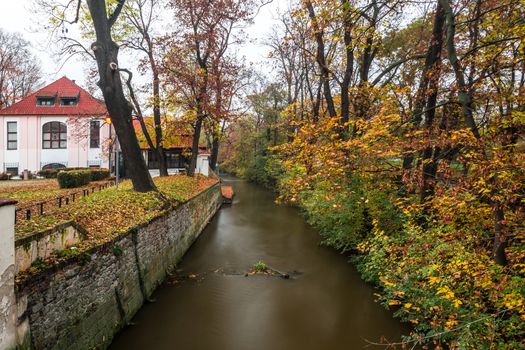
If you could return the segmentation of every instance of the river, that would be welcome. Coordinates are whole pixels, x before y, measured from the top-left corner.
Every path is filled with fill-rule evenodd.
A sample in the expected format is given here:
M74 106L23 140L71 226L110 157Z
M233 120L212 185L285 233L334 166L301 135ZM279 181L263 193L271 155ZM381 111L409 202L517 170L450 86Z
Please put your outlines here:
M116 336L110 350L148 349L239 350L382 349L385 347L367 346L369 341L378 342L383 338L393 341L400 339L401 334L407 334L409 330L392 317L391 313L374 302L373 288L363 282L353 266L347 262L347 258L333 250L319 245L319 235L294 208L276 205L273 194L262 188L241 180L231 179L225 183L233 186L236 194L233 205L221 209L186 255L178 268L178 274L189 278L171 277L154 293L155 302L146 304L134 318L133 323ZM289 280L276 277L243 275L258 260L279 271L294 272Z

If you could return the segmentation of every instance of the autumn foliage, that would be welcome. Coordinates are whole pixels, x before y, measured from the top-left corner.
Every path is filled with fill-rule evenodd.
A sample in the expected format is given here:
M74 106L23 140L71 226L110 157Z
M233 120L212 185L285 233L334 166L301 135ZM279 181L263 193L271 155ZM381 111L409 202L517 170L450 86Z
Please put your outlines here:
M525 341L525 91L524 1L422 1L431 10L409 19L407 13L421 13L422 7L403 1L313 1L303 0L283 16L281 32L272 41L272 53L283 87L281 102L260 112L252 99L253 115L232 126L230 130L243 146L225 145L230 156L223 164L227 169L277 187L282 202L294 204L303 209L311 223L318 227L326 243L351 254L364 278L381 287L380 301L394 310L399 317L413 325L415 332L406 339L409 348L416 343L459 349L518 349ZM257 94L259 99L270 96L267 90Z

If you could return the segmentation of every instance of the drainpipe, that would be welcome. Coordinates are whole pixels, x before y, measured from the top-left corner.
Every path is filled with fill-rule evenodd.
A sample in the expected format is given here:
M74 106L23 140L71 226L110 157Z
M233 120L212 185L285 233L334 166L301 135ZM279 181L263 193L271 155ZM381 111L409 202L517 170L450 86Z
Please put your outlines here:
M115 161L116 165L116 188L118 191L119 183L120 157L120 147L118 137L116 137L116 146L115 144L116 157Z
M113 152L112 148L112 144L110 142L109 151L109 157L108 162L109 160L108 166L109 164L110 173L112 173L112 152ZM113 125L109 124L109 140L112 140L112 126Z

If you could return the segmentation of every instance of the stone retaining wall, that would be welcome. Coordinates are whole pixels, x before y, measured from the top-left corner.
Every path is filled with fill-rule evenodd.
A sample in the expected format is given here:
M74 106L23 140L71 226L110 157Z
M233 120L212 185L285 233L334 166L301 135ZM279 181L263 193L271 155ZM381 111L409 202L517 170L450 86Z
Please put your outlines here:
M18 323L19 339L30 334L31 347L37 349L104 349L109 345L115 333L127 324L160 283L165 279L166 275L180 260L220 207L222 200L219 185L215 185L172 211L139 228L129 231L110 242L92 249L88 253L79 255L30 277L17 284Z
M26 236L15 240L15 270L17 274L30 268L31 264L38 259L45 260L58 251L66 249L80 242L83 236L75 226L71 222L67 222L52 229Z

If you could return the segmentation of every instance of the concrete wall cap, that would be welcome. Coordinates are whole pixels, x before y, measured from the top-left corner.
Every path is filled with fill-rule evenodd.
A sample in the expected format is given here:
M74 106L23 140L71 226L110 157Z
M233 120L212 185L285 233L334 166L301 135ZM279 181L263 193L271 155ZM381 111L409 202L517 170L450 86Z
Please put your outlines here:
M16 205L18 202L16 200L8 198L0 198L0 207L11 205Z

